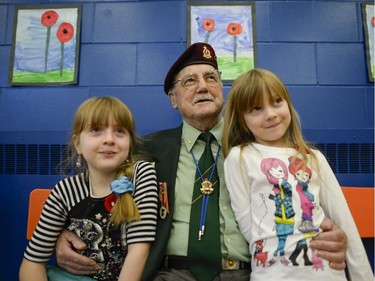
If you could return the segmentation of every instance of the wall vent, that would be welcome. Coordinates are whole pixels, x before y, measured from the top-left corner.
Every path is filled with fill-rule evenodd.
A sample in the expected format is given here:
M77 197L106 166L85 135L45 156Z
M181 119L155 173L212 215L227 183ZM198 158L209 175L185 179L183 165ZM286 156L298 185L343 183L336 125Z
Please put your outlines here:
M57 168L62 160L66 145L56 144L0 144L0 175L59 175L60 173ZM370 143L320 143L314 145L320 149L327 158L335 174L374 174L374 144Z
M60 175L58 168L59 165L64 158L63 155L67 145L53 144L0 144L0 174L5 175Z
M374 174L374 144L370 143L338 143L340 144L332 143L320 143L314 145L319 149L320 149L327 158L330 165L335 174Z

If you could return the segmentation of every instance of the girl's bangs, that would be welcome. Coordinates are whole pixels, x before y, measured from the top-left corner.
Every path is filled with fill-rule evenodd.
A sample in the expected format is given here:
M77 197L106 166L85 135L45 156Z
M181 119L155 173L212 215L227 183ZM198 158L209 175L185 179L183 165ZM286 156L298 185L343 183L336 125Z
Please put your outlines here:
M245 87L247 88L243 93L243 101L239 102L240 110L243 114L244 113L249 111L256 106L259 106L263 104L264 97L262 93L269 90L266 84L262 80L258 79L255 79Z
M116 103L110 100L102 100L86 108L86 112L83 112L82 116L85 116L83 123L86 124L90 124L90 126L108 126L110 118L113 118L114 123L118 126L123 127L130 131L133 130L131 113L127 107L120 103Z

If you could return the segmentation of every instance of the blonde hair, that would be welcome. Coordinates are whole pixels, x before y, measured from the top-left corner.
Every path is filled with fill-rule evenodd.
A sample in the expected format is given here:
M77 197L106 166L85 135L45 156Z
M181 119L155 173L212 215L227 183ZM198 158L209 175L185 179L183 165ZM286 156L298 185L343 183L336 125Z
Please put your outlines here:
M228 95L224 120L224 125L222 141L222 147L225 158L232 147L239 145L243 147L255 141L255 137L248 129L245 122L244 114L254 107L263 104L263 93L267 91L270 101L274 102L273 99L277 98L281 98L287 102L291 117L291 122L284 136L285 140L293 144L295 148L302 157L303 163L307 165L309 153L316 162L316 157L311 150L313 147L304 139L301 131L301 127L299 115L293 106L287 89L278 76L271 72L264 69L257 68L242 74L235 80ZM271 96L272 92L276 97Z
M74 137L79 136L81 132L85 129L88 124L93 127L98 126L107 126L111 117L118 126L126 128L130 136L130 143L128 157L118 169L117 176L126 176L132 180L134 166L136 159L134 151L134 147L136 143L135 125L133 115L127 106L117 98L113 97L94 97L85 101L81 104L76 112L71 133L71 142L68 147L68 157L69 163L74 162L78 155L73 142ZM116 202L111 211L111 216L110 220L115 224L120 224L124 222L128 222L140 220L140 214L131 194L125 193L118 197ZM88 169L87 162L82 158L81 168L77 168L77 172L85 172L88 176Z

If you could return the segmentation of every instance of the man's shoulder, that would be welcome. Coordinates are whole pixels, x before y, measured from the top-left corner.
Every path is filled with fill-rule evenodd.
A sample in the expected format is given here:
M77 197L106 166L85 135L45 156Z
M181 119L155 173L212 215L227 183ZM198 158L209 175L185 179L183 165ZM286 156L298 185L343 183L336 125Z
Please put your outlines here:
M143 139L147 141L151 141L163 139L173 139L181 136L182 128L182 126L179 126L179 127L162 130L147 134L142 137Z
M174 152L180 146L181 142L182 126L176 127L178 128L167 129L155 132L145 135L141 137L141 143L145 152L153 158L152 162L160 157L164 157L164 154L171 151L171 148Z

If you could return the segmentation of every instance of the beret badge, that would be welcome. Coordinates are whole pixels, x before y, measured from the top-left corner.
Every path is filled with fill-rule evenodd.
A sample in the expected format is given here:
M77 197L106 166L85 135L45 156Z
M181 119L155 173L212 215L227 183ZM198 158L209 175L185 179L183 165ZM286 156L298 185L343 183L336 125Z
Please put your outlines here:
M211 53L205 45L203 48L203 57L207 59L212 59Z

